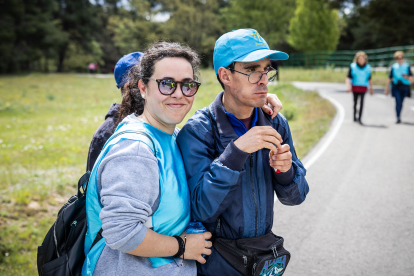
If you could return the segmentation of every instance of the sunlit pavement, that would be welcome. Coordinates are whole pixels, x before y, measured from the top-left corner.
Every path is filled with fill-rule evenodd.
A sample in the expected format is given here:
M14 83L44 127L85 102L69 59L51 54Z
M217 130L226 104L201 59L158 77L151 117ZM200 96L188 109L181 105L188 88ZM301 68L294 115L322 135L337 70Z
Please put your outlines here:
M306 201L299 206L289 207L276 202L274 212L275 213L273 232L285 238L285 247L293 254L285 275L414 275L414 100L408 97L404 102L401 124L396 124L395 105L395 98L383 96L383 87L376 88L374 96L366 95L362 118L363 126L353 122L353 99L351 93L345 93L345 84L305 83L293 83L298 87L308 90L317 90L340 104L345 112L344 119L332 141L308 169L307 179L311 189ZM327 141L326 136L303 160L305 164L323 147L323 143ZM338 116L333 122L333 129L338 122Z

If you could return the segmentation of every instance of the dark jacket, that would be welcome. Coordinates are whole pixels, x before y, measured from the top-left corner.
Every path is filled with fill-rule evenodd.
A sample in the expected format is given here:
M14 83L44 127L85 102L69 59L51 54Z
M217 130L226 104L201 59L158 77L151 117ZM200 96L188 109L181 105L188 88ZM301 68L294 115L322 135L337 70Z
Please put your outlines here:
M287 121L280 113L273 119L263 113L259 108L256 126L272 126L283 137L283 143L289 144L292 154L294 177L292 181L283 185L277 182L276 172L269 166L269 149L263 149L251 154L246 153L238 149L233 143L238 137L228 119L221 101L223 93L220 93L212 104L207 108L197 111L195 115L189 119L177 137L177 141L183 156L191 199L192 217L202 222L213 235L233 239L246 238L263 235L270 231L273 225L274 190L280 202L286 205L298 205L304 201L309 190L305 177L306 171L301 162L296 156L290 131ZM198 272L204 275L241 275L212 248L212 253L204 265L198 264ZM215 158L215 147L212 135L212 127L208 115L209 108L215 129L218 151L218 158Z
M116 122L118 118L120 104L116 103L113 103L105 117L105 120L94 133L89 149L86 170L91 172L93 167L95 162L101 151L106 142L109 138L114 132Z

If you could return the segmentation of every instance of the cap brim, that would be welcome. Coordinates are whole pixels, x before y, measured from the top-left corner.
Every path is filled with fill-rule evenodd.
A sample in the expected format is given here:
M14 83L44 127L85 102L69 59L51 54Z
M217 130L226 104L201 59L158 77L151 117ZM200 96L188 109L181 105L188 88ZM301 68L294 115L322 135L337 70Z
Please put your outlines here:
M290 57L286 53L278 51L264 49L258 50L257 50L240 57L233 61L236 62L254 62L260 60L261 60L267 57L271 60L286 60Z

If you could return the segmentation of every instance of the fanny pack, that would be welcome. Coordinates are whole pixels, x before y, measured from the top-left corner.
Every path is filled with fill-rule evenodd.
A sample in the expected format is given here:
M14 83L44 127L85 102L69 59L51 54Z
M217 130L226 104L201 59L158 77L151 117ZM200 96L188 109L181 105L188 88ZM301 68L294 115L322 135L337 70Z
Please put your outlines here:
M215 237L213 240L213 245L217 252L231 265L242 274L248 276L279 276L284 273L290 259L290 254L283 246L284 239L270 232L262 236L250 238L239 239L235 240Z

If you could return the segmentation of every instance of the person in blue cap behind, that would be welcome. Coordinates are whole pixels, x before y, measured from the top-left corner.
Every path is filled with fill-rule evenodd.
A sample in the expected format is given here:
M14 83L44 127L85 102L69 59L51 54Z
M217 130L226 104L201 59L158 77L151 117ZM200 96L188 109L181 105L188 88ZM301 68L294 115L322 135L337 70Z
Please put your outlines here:
M113 103L110 107L108 112L105 117L105 121L101 124L95 132L92 139L89 149L88 153L87 166L86 171L92 171L93 166L102 149L109 137L113 134L118 122L120 103ZM140 58L142 57L143 53L139 52L134 52L123 56L115 65L114 74L115 79L117 88L121 90L121 95L123 96L127 87L127 80L130 69L135 65L140 62Z
M192 217L203 223L207 230L213 234L213 243L212 252L205 264L197 264L199 275L243 275L215 249L214 238L224 238L235 240L255 237L259 238L270 232L273 226L273 217L277 218L277 210L274 211L274 193L283 205L299 205L304 201L309 190L308 184L305 178L306 170L296 154L290 129L286 119L280 112L273 118L259 108L265 104L268 90L267 86L276 76L276 72L271 66L271 60L288 60L288 54L278 51L270 50L267 43L255 29L240 29L223 35L216 41L213 58L214 68L218 80L224 89L209 106L198 111L187 122L177 136L177 141L180 148L185 166L191 201ZM252 265L252 261L239 257L240 266Z

